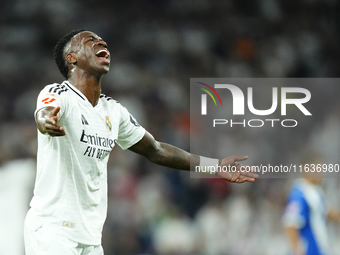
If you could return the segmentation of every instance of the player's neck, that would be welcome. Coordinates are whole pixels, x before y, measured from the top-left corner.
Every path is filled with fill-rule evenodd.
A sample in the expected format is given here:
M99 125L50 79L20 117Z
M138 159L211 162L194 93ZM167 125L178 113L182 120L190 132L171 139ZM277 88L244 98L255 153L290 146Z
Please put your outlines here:
M84 94L90 103L94 106L96 106L98 102L101 92L101 77L90 76L88 75L83 74L81 75L74 75L70 77L69 77L68 81L80 91Z

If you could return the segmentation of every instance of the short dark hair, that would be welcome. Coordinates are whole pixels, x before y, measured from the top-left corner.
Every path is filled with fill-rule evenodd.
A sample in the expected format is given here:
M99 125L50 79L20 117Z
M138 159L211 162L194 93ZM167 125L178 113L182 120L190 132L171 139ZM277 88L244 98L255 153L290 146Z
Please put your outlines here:
M64 54L64 50L66 45L72 38L72 37L81 32L85 31L85 29L79 29L75 30L72 30L72 31L68 33L60 39L58 41L55 47L54 48L54 59L57 66L62 75L67 79L68 71L69 71L68 67L65 62Z

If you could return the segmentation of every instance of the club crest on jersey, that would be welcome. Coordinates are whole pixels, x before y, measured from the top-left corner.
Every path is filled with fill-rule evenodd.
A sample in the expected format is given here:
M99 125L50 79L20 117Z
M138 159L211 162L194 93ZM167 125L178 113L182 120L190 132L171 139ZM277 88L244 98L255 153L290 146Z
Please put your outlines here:
M106 128L107 128L110 133L112 129L112 125L110 121L108 116L105 116L106 122Z

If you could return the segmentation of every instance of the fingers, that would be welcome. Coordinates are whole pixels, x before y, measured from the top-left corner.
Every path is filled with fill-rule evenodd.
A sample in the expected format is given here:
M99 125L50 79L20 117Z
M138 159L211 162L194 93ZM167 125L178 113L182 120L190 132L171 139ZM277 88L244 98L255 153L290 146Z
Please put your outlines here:
M257 179L259 176L257 174L251 173L244 173L242 172L240 176L240 178L249 178L247 177Z
M245 166L247 165L242 165L240 164L239 168L237 165L238 170L242 173L241 174L248 177L256 178L260 177L256 174L255 174L257 171L255 167Z
M255 175L254 177L250 176L255 174L249 173L241 173L243 172L239 173L239 176L234 179L233 182L238 183L251 182L255 182L255 179L259 176Z
M248 172L241 172L240 175L239 179L240 178L252 178L257 179L259 176L257 174Z
M46 132L51 136L64 136L66 133L63 127L58 125L54 125L46 123L45 126Z
M59 107L61 106L57 106L50 114L51 117L56 116L57 116L57 115L61 108Z
M248 159L248 156L232 156L224 159L221 165L221 169L218 174L218 176L222 178L231 182L239 183L248 182L254 182L254 180L260 177L256 174L257 170L255 167L247 166L242 164L236 161L242 161Z
M249 158L247 157L249 156L232 156L235 162L236 161L243 161Z
M234 178L222 178L227 181L236 183L251 182L255 182L255 178L246 177L242 175L239 176Z
M58 136L65 136L66 135L65 131L49 131L48 134L49 135L53 137Z
M255 182L255 179L253 178L240 178L236 180L235 183L239 183L250 182Z
M53 125L57 124L59 119L58 114L58 113L60 110L61 109L60 106L57 106L49 115L49 119L53 120L52 121L51 125L52 123Z
M256 179L260 178L259 177L259 175L257 174L251 173L247 173L247 175L245 176L250 177Z
M236 166L236 170L235 168L230 170L221 171L217 173L218 176L228 181L237 183L250 182L254 182L259 176L255 173L253 173L257 170L253 167L246 166L239 164L241 163L236 163L234 167Z
M51 136L62 136L66 135L66 133L63 127L59 125L57 125L59 119L57 115L60 110L60 107L58 106L51 112L47 118L45 118L45 125L44 125L46 133Z
M66 135L65 129L64 131L61 126L61 129L46 129L47 134L51 136L62 136Z
M46 130L49 131L64 131L63 127L58 125L52 125L47 123L45 126Z
M46 124L55 125L56 124L55 120L54 120L50 118L46 118L45 121Z

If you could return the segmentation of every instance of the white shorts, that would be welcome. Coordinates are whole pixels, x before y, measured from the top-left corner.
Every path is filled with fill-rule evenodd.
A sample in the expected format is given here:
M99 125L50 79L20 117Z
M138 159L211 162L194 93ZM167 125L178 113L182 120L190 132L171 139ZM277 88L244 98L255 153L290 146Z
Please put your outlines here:
M34 231L25 225L24 232L25 249L26 255L104 255L103 249L101 245L87 245L75 242L57 233L54 229L50 227L46 224Z

